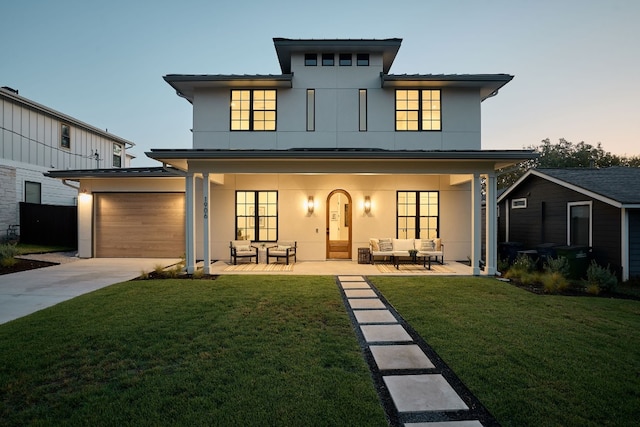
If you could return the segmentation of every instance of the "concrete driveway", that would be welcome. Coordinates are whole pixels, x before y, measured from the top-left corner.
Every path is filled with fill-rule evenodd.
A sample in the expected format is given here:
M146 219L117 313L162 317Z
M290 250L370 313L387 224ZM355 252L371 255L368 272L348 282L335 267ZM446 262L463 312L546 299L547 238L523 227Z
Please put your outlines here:
M2 324L83 294L120 282L127 281L139 276L142 271L150 272L158 263L167 266L172 265L180 261L179 259L138 258L105 258L79 259L75 258L69 262L49 267L0 276L0 324Z

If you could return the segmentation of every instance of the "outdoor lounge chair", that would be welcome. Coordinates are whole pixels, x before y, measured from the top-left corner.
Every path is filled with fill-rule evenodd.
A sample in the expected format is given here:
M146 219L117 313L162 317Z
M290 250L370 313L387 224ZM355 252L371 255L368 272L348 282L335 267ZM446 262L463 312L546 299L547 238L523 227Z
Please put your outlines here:
M252 257L256 257L256 265L258 262L258 248L251 245L251 242L247 240L238 240L230 242L230 262L235 265L237 265L237 258L249 258L250 262Z
M266 247L266 263L268 264L270 258L275 257L276 259L285 258L287 266L289 264L289 260L292 256L295 263L296 261L296 256L297 242L277 242L276 246Z

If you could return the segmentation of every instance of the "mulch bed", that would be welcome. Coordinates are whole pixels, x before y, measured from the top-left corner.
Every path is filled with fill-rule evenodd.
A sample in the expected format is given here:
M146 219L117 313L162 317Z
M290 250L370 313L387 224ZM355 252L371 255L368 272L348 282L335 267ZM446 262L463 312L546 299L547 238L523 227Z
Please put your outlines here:
M43 261L31 260L16 258L16 263L12 266L7 267L3 266L0 266L0 275L9 274L18 272L23 271L35 269L57 265L57 263L45 262Z
M612 292L601 292L597 295L587 293L582 287L570 286L564 291L553 294L549 294L545 292L542 284L524 284L516 280L512 279L508 281L504 280L511 285L538 295L549 295L572 296L607 298L638 300L640 301L640 297L634 295Z

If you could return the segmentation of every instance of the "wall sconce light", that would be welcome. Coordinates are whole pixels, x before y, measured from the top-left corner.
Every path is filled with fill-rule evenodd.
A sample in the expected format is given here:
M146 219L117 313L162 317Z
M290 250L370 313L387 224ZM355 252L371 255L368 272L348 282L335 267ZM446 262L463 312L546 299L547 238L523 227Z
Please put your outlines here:
M307 205L307 209L309 214L312 214L314 211L315 206L314 202L314 198L313 196L309 196L308 198Z
M370 196L365 196L364 203L364 212L367 214L369 214L371 210L371 201Z

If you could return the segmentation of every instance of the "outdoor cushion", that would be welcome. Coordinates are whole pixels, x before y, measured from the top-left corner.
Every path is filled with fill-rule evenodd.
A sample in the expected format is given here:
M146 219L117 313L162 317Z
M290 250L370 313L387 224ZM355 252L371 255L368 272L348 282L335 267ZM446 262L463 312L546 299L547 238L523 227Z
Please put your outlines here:
M435 241L432 239L421 239L420 244L420 250L425 251L434 251L436 246L435 245Z
M413 239L393 239L393 251L404 251L415 250L414 242Z
M244 246L236 246L236 250L239 252L247 252L252 251L252 250L251 246L247 245L242 245Z
M379 239L379 250L385 252L392 251L394 250L393 245L391 239Z

